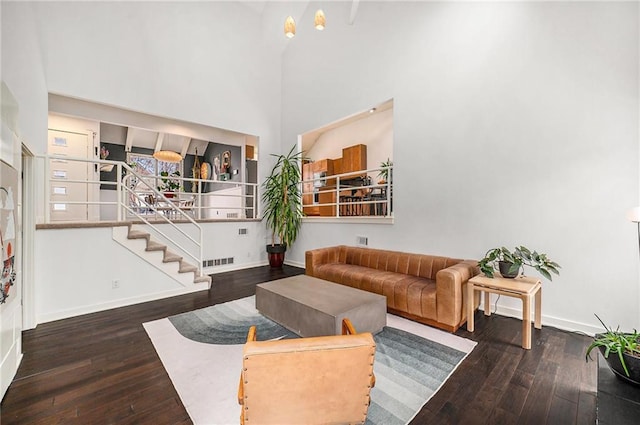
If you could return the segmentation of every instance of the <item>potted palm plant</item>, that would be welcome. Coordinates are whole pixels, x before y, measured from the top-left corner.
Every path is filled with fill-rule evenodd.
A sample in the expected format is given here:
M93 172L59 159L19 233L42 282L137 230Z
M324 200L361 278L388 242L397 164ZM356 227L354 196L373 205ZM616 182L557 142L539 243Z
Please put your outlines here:
M606 360L608 365L617 377L627 382L640 386L640 333L635 330L632 332L622 332L618 329L614 330L606 325L596 314L596 318L600 321L606 332L596 334L593 341L586 351L586 360L590 360L590 353L594 348L598 348Z
M493 277L497 268L500 272L500 276L508 278L513 278L517 277L524 265L534 268L548 279L552 281L551 272L559 276L559 271L560 265L548 258L546 254L531 250L523 246L519 246L512 251L504 247L491 249L486 253L484 258L479 261L478 265L481 271L488 277Z
M380 184L384 184L388 181L390 181L390 177L392 173L392 169L393 163L388 157L387 161L381 162L380 167L380 171L378 175L379 180L378 183Z
M266 246L270 266L274 268L282 267L286 248L294 242L298 235L303 214L302 208L301 177L300 166L302 159L302 152L296 152L295 144L287 155L274 155L277 159L269 175L263 184L263 191L262 196L264 217L272 234L272 242Z

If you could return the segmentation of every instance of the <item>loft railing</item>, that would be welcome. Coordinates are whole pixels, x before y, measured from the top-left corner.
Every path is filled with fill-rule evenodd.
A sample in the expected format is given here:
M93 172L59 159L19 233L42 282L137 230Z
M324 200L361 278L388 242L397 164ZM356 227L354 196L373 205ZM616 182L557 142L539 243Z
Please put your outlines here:
M393 166L381 168L376 168L341 174L316 177L302 181L303 211L307 217L317 216L322 217L380 217L387 218L393 216L393 205L392 201L393 189L392 172ZM376 182L376 176L380 175L385 169L387 171L388 179Z
M134 216L133 211L152 220L162 220L162 216L171 216L175 219L185 219L184 215L176 212L172 205L188 213L196 220L259 218L258 203L258 184L230 181L215 181L168 176L144 175L120 161L103 160L50 155L42 155L37 157L43 161L44 177L44 214L43 223L62 222L127 221ZM183 188L188 181L196 188L196 192L163 192L164 197L155 196L162 179L177 180ZM76 168L75 173L80 174L80 178L71 178L71 173L56 168L68 168L69 163ZM107 180L104 173L98 172L115 169L115 176L121 176L113 181ZM148 207L149 195L162 203L153 209ZM127 199L122 200L122 194L125 190L128 195ZM120 202L127 204L128 209L122 209ZM56 163L65 163L65 167L56 167ZM205 191L215 185L215 190Z
M199 275L202 270L203 231L197 219L215 218L219 219L254 218L258 216L257 204L258 192L257 184L233 182L215 182L199 179L143 175L124 162L118 161L79 158L57 155L39 155L37 160L42 162L43 192L44 217L38 222L51 223L69 223L106 221L129 222L140 222L145 224L155 240L168 246L178 254L197 262ZM177 192L160 192L158 188L160 181L168 178L179 181L182 188L188 180L196 189L195 193ZM111 172L115 169L115 181L104 179L101 171ZM204 192L205 186L213 183L221 189L213 192Z

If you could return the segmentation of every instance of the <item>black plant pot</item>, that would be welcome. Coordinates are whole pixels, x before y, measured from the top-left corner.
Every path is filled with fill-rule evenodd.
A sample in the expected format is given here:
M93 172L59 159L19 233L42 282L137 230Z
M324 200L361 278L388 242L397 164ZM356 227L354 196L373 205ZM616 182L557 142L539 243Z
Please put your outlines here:
M514 278L518 276L520 271L520 268L516 269L515 272L511 271L510 270L513 265L514 264L509 262L503 261L499 261L499 270L502 277L507 278Z
M269 244L265 246L268 254L269 264L271 268L281 268L283 264L285 256L286 248L286 244L275 244L273 245Z
M640 357L631 356L625 353L623 357L629 373L628 377L621 363L617 353L610 352L608 357L605 359L610 368L619 379L636 386L640 386ZM600 345L599 349L604 358L604 356L606 349Z

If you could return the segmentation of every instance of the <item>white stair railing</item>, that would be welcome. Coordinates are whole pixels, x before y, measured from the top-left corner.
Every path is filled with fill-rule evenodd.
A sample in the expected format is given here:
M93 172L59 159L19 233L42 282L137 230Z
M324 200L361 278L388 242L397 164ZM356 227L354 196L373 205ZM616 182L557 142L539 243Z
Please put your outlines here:
M197 263L198 277L202 273L202 256L203 234L201 226L186 212L150 184L138 174L128 164L118 163L118 175L122 175L122 167L128 172L118 186L118 198L119 202L118 215L119 222L127 212L150 228L155 236L160 238L164 244L177 250ZM179 243L176 237L171 237L154 223L150 222L140 211L140 207L131 207L128 200L135 198L143 204L145 209L153 211L156 218L168 225L187 243L192 246L191 250L183 243ZM150 202L145 198L139 198L138 191L131 188L130 181L137 178L137 190L141 184L145 193L151 193L158 202ZM195 230L195 237L181 228L185 225ZM181 219L180 226L170 218L175 217ZM157 209L160 201L162 205L162 210Z
M117 221L121 222L132 217L145 224L151 231L150 233L179 255L193 260L197 265L197 276L202 275L203 239L203 232L201 226L185 211L176 205L150 184L128 164L120 161L101 160L54 155L38 155L44 162L44 205L45 223L51 223L51 212L57 204L64 205L83 205L88 208L92 205L103 206L112 206L116 208ZM94 166L96 172L103 166L110 166L117 167L116 176L125 176L114 181L103 181L99 179L79 180L52 176L51 161L68 162L78 162ZM75 201L69 200L52 200L52 187L58 185L68 184L87 185L86 194L94 193L93 197L89 194L87 199ZM174 234L170 236L155 223L150 222L147 217L140 213L140 207L133 207L128 203L131 198L144 203L144 209L154 211L154 218L162 224L167 224ZM137 186L144 186L144 193L152 193L155 198L161 200L163 204L162 210L143 199L129 184L132 178L137 179ZM95 185L108 185L115 186L116 192L116 201L105 201L95 200L95 194L100 192ZM180 220L179 225L173 221L172 216ZM190 230L185 232L184 227Z

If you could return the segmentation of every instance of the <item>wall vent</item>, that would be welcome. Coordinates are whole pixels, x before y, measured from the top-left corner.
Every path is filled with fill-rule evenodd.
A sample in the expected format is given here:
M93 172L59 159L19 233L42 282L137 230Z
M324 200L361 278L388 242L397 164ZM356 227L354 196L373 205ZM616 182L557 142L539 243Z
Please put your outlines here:
M226 217L229 218L239 218L239 213L237 212L233 212L235 213L227 213Z
M248 231L248 229L246 228L239 228L238 230L238 234L241 235L247 235Z
M368 237L362 236L357 236L357 245L362 246L367 246L368 244Z
M203 260L203 267L209 267L225 265L234 264L234 257L227 257L225 258L214 259L208 260Z

